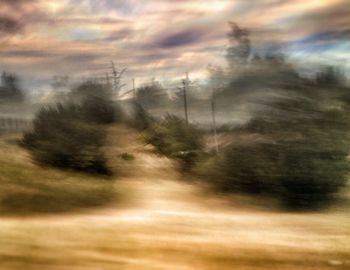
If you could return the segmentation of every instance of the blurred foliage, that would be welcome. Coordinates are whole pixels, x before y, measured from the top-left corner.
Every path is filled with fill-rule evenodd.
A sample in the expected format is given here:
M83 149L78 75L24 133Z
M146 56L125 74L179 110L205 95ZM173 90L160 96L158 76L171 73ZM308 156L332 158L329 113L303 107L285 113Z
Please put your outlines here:
M54 107L43 108L38 113L34 121L32 131L25 133L23 140L24 145L30 150L34 159L40 163L65 168L69 168L94 173L108 174L109 171L106 165L106 159L101 149L104 144L105 138L105 132L104 128L85 121L83 107L75 104L69 104L65 105L59 104Z
M0 143L3 152L0 156L0 161L2 165L0 168L0 182L1 186L0 197L0 215L24 215L40 213L54 213L71 211L87 207L95 207L103 205L111 201L115 195L112 182L100 177L90 176L85 174L63 171L52 168L44 168L33 165L28 161L24 152L13 143L8 143L1 140Z
M350 89L346 87L344 74L338 69L331 67L319 68L314 78L306 78L281 54L253 55L250 49L249 31L231 23L231 30L229 37L231 45L227 52L228 62L230 69L226 76L226 83L216 95L217 100L220 104L229 106L235 101L250 99L254 108L251 112L251 120L246 124L228 132L239 134L241 141L232 139L231 144L223 149L220 156L213 161L203 163L203 167L212 176L212 180L221 190L231 192L235 191L270 195L280 199L283 205L290 208L307 208L318 207L329 201L336 192L346 184L349 170L348 156L349 152L350 121L349 114Z
M118 156L123 160L128 161L133 161L135 159L134 155L127 153L123 153Z
M0 95L0 100L11 101L23 101L24 98L23 93L19 86L19 80L15 75L6 73L7 72L3 72L1 76Z
M326 66L319 72L318 73L316 77L316 82L319 87L332 87L336 86L338 87L345 86L346 82L346 78L344 73L339 69L331 66Z
M121 111L118 107L112 100L112 91L108 85L101 84L90 81L88 81L79 85L72 90L70 94L70 99L74 102L81 105L82 109L81 113L87 121L92 122L99 124L108 124L112 123L121 119Z
M241 191L253 193L266 193L280 198L284 205L297 208L308 207L316 207L329 200L347 181L349 166L347 158L349 151L350 120L348 116L348 104L338 102L342 95L343 89L335 87L326 91L329 95L320 92L315 85L312 89L300 87L294 91L288 90L289 95L269 103L265 110L261 111L245 126L240 128L240 132L247 135L255 134L254 140L240 144L234 143L224 151L223 157L219 160L217 169L222 173L217 182L222 189L228 191ZM338 96L333 94L338 91Z
M158 153L174 159L178 161L182 170L184 171L188 171L193 167L203 151L204 145L204 141L201 133L196 127L190 124L186 124L185 120L172 115L167 115L164 120L153 124L144 132L144 141L148 144L153 145Z
M143 86L137 89L136 94L136 102L141 105L141 106L147 110L161 107L166 106L169 102L169 98L167 93L160 83L155 81L151 84Z
M128 120L128 124L132 127L138 130L144 130L150 127L150 126L154 121L154 120L146 110L142 107L140 103L136 102L133 102L132 105L132 117Z
M247 64L249 57L251 53L251 42L249 38L249 30L241 27L237 24L233 22L229 22L230 27L230 31L228 35L229 40L230 44L227 49L226 59L231 69L233 70Z
M107 166L107 162L102 149L105 143L106 130L102 125L112 123L117 120L117 109L111 99L112 97L110 89L105 85L99 84L92 82L86 82L73 89L70 95L70 100L63 103L41 109L37 114L33 124L33 130L24 134L23 143L30 150L34 159L40 163L64 168L68 168L93 173L107 174L111 173Z

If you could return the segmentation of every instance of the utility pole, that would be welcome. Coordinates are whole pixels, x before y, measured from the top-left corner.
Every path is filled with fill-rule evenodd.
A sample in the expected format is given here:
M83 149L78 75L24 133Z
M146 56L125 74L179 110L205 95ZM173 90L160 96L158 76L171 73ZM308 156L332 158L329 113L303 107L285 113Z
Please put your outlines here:
M213 88L212 92L211 103L212 121L213 126L214 138L216 154L218 155L219 153L219 149L217 135L216 115L216 105L215 101L216 97L215 89Z
M114 82L114 89L116 92L117 88L117 72L115 66L114 61L111 61L112 67L112 71Z
M106 82L109 87L110 85L110 80L108 72L106 74Z
M132 81L133 91L134 99L136 100L137 97L135 85L135 80L133 77Z
M185 118L187 126L189 122L188 119L188 115L187 98L187 87L189 84L189 76L187 71L186 73L186 79L183 79L183 94L184 102Z

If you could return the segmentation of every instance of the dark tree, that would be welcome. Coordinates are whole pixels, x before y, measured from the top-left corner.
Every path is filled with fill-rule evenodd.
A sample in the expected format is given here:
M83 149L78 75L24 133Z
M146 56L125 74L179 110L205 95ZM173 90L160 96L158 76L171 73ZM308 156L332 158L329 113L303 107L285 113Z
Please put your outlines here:
M112 123L120 119L120 111L117 104L112 100L112 90L106 85L88 81L81 84L74 88L71 92L70 96L72 101L82 106L82 113L86 118L89 121L100 124L107 124Z
M23 99L23 95L22 91L19 86L19 82L18 78L14 75L3 72L1 76L0 97L0 99L3 99L17 101L22 101Z
M249 30L239 27L235 22L229 22L231 30L228 36L230 44L227 49L227 53L226 57L229 65L231 69L241 68L247 64L249 57L251 53L251 43L249 37Z
M104 128L92 124L86 121L84 114L84 110L81 106L74 104L58 104L55 106L41 109L36 116L33 125L33 130L24 134L23 143L25 147L29 149L35 161L44 164L52 166L77 170L93 173L98 173L107 174L110 172L107 167L106 163L106 159L103 153L102 148L104 144L106 133Z
M152 84L146 85L141 87L137 89L136 98L136 100L143 108L148 109L153 109L158 108L167 104L169 101L168 95L166 91L162 86L161 84L157 82L153 82Z

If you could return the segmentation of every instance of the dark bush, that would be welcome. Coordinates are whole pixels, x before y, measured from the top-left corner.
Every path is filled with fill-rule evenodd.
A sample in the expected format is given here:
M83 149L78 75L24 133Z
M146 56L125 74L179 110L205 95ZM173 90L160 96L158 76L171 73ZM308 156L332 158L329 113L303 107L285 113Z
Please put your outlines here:
M242 143L236 142L225 150L223 155L219 160L217 170L221 172L217 177L217 184L223 191L238 191L252 193L263 193L279 198L284 205L290 208L307 208L318 207L329 201L338 190L346 184L349 170L348 158L349 122L346 106L339 106L335 109L317 102L313 99L303 98L285 99L270 105L273 109L262 112L239 131L246 135L254 135L251 140L247 140Z
M204 146L203 138L200 132L192 125L188 124L182 119L172 115L168 115L165 119L150 126L144 133L144 139L146 143L154 146L157 152L178 161L182 170L186 171L190 170L199 158Z
M161 85L161 84L157 82L153 82L152 84L143 86L137 89L136 94L136 99L137 103L147 110L162 107L163 107L170 102L169 101L168 95L166 91Z
M137 102L133 102L132 105L132 114L131 118L128 122L128 124L132 127L142 131L143 130L145 130L150 127L154 120L144 108Z
M222 175L222 177L217 181L221 189L226 192L240 191L259 194L269 192L277 188L277 181L280 171L279 156L274 146L268 143L254 143L248 144L234 145L227 149L220 161L220 167L218 168Z
M339 147L339 143L335 141L331 148L323 139L314 137L301 140L294 142L281 144L278 149L283 156L283 161L281 174L279 178L281 189L279 195L284 205L290 208L303 208L318 207L329 201L338 190L346 184L349 167L347 157L348 153L346 148Z
M23 143L30 151L33 157L36 161L45 164L58 167L67 168L94 173L108 174L109 171L106 165L106 160L101 148L104 144L105 136L105 132L104 128L85 121L83 113L85 107L73 104L65 105L59 104L54 107L50 107L40 110L35 119L33 125L33 130L24 134Z
M218 183L221 190L229 192L235 191L270 195L280 199L283 204L289 208L308 208L317 207L329 201L335 193L346 183L348 170L347 152L344 150L330 150L319 141L313 143L309 140L270 142L257 142L248 144L236 145L229 148L220 162L221 177L219 177Z
M135 159L134 155L127 153L123 153L119 155L120 158L125 161L133 161Z
M119 120L121 112L117 105L112 100L112 90L106 85L100 84L93 82L88 81L80 85L73 89L70 95L72 100L76 103L81 105L81 114L87 121L92 122L99 124L107 124L112 123Z

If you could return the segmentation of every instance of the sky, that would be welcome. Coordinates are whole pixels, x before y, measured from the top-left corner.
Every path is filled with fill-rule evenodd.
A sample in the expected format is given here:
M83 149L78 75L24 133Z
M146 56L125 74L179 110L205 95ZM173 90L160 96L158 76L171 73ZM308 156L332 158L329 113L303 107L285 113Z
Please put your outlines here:
M125 80L129 83L133 77L138 85L155 78L161 81L168 81L180 79L187 70L193 79L203 79L207 74L207 64L225 66L225 50L228 44L228 22L233 21L251 30L251 37L255 52L274 52L281 49L295 61L341 65L345 70L350 71L350 0L0 0L0 70L15 72L22 78L27 88L45 89L50 87L53 76L62 76L67 75L73 78L80 78L86 76L103 76L110 71L111 61L119 68L127 68Z

